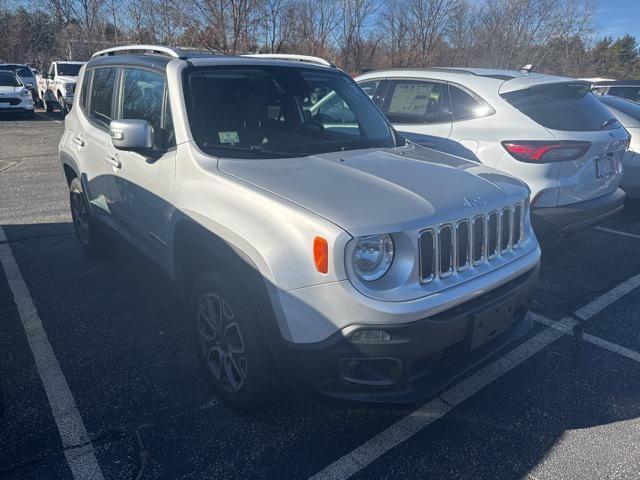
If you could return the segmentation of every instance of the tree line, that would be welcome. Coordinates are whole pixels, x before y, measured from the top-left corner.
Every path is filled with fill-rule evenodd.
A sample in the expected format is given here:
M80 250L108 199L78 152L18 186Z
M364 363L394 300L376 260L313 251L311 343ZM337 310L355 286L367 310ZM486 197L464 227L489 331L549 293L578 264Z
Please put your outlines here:
M515 69L530 63L536 71L580 77L640 78L640 52L635 38L628 35L621 38L597 38L594 23L596 0L487 0L480 2L469 0L38 0L0 0L0 60L26 62L41 68L53 59L87 60L94 51L116 45L136 43L174 45L226 54L259 53L297 53L324 57L351 74L380 68L443 66L458 66Z

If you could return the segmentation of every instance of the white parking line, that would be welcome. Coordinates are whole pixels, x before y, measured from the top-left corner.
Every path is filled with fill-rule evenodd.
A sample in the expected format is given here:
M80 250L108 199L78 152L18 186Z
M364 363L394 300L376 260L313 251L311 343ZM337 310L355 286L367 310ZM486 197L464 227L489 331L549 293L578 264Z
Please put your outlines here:
M424 428L445 415L452 409L559 338L565 335L578 322L570 317L566 317L523 343L440 395L389 427L351 452L337 460L313 476L311 480L339 480L348 478L367 466L387 452L410 438ZM610 291L599 297L578 311L584 320L598 313L625 294L640 285L640 274L629 279Z
M640 235L631 233L603 227L598 226L594 229L606 232L638 239L640 239Z
M0 263L3 268L23 325L26 335L37 369L45 390L63 445L67 462L75 480L101 480L103 477L94 452L93 446L61 368L50 344L27 287L3 230L0 225Z
M590 334L584 333L582 335L583 340L587 342L608 350L640 363L640 353L620 345ZM560 325L556 322L540 315L534 315L534 320L564 333L567 335L573 335L572 327L578 322L574 321L572 325Z

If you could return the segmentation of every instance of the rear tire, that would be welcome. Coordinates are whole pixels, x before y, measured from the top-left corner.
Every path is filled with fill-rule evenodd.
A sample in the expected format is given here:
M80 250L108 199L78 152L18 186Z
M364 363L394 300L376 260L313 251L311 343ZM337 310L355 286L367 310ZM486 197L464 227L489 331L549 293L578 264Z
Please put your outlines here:
M265 406L278 396L281 386L278 375L263 330L256 307L249 294L249 290L231 269L223 269L218 271L206 271L197 278L192 289L190 304L190 316L196 348L204 369L216 393L228 406L241 411L253 411Z
M76 177L71 181L69 189L69 194L72 218L76 236L83 251L88 255L95 258L101 258L106 256L110 250L110 245L105 230L92 215L90 210L89 203L83 190L81 181Z

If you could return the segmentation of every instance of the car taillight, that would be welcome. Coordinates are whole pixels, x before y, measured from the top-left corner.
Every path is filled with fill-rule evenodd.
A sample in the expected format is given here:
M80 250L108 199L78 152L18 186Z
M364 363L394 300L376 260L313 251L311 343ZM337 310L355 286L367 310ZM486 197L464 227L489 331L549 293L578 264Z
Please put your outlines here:
M578 159L582 156L589 150L591 143L583 141L557 141L553 142L535 141L505 141L501 143L507 151L516 159L520 161L532 163L541 163L567 161Z

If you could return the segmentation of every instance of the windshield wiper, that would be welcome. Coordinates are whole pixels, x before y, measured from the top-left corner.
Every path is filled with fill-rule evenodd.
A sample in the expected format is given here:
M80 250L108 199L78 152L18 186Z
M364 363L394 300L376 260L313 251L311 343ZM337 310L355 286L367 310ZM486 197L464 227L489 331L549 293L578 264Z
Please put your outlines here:
M247 146L231 145L223 145L219 144L209 145L205 143L203 146L210 150L226 150L244 152L252 153L257 154L262 154L271 155L275 157L285 157L289 158L295 157L299 156L290 152L285 152L266 149L258 145Z
M600 127L601 130L619 121L615 118L611 118L602 123L602 124Z

